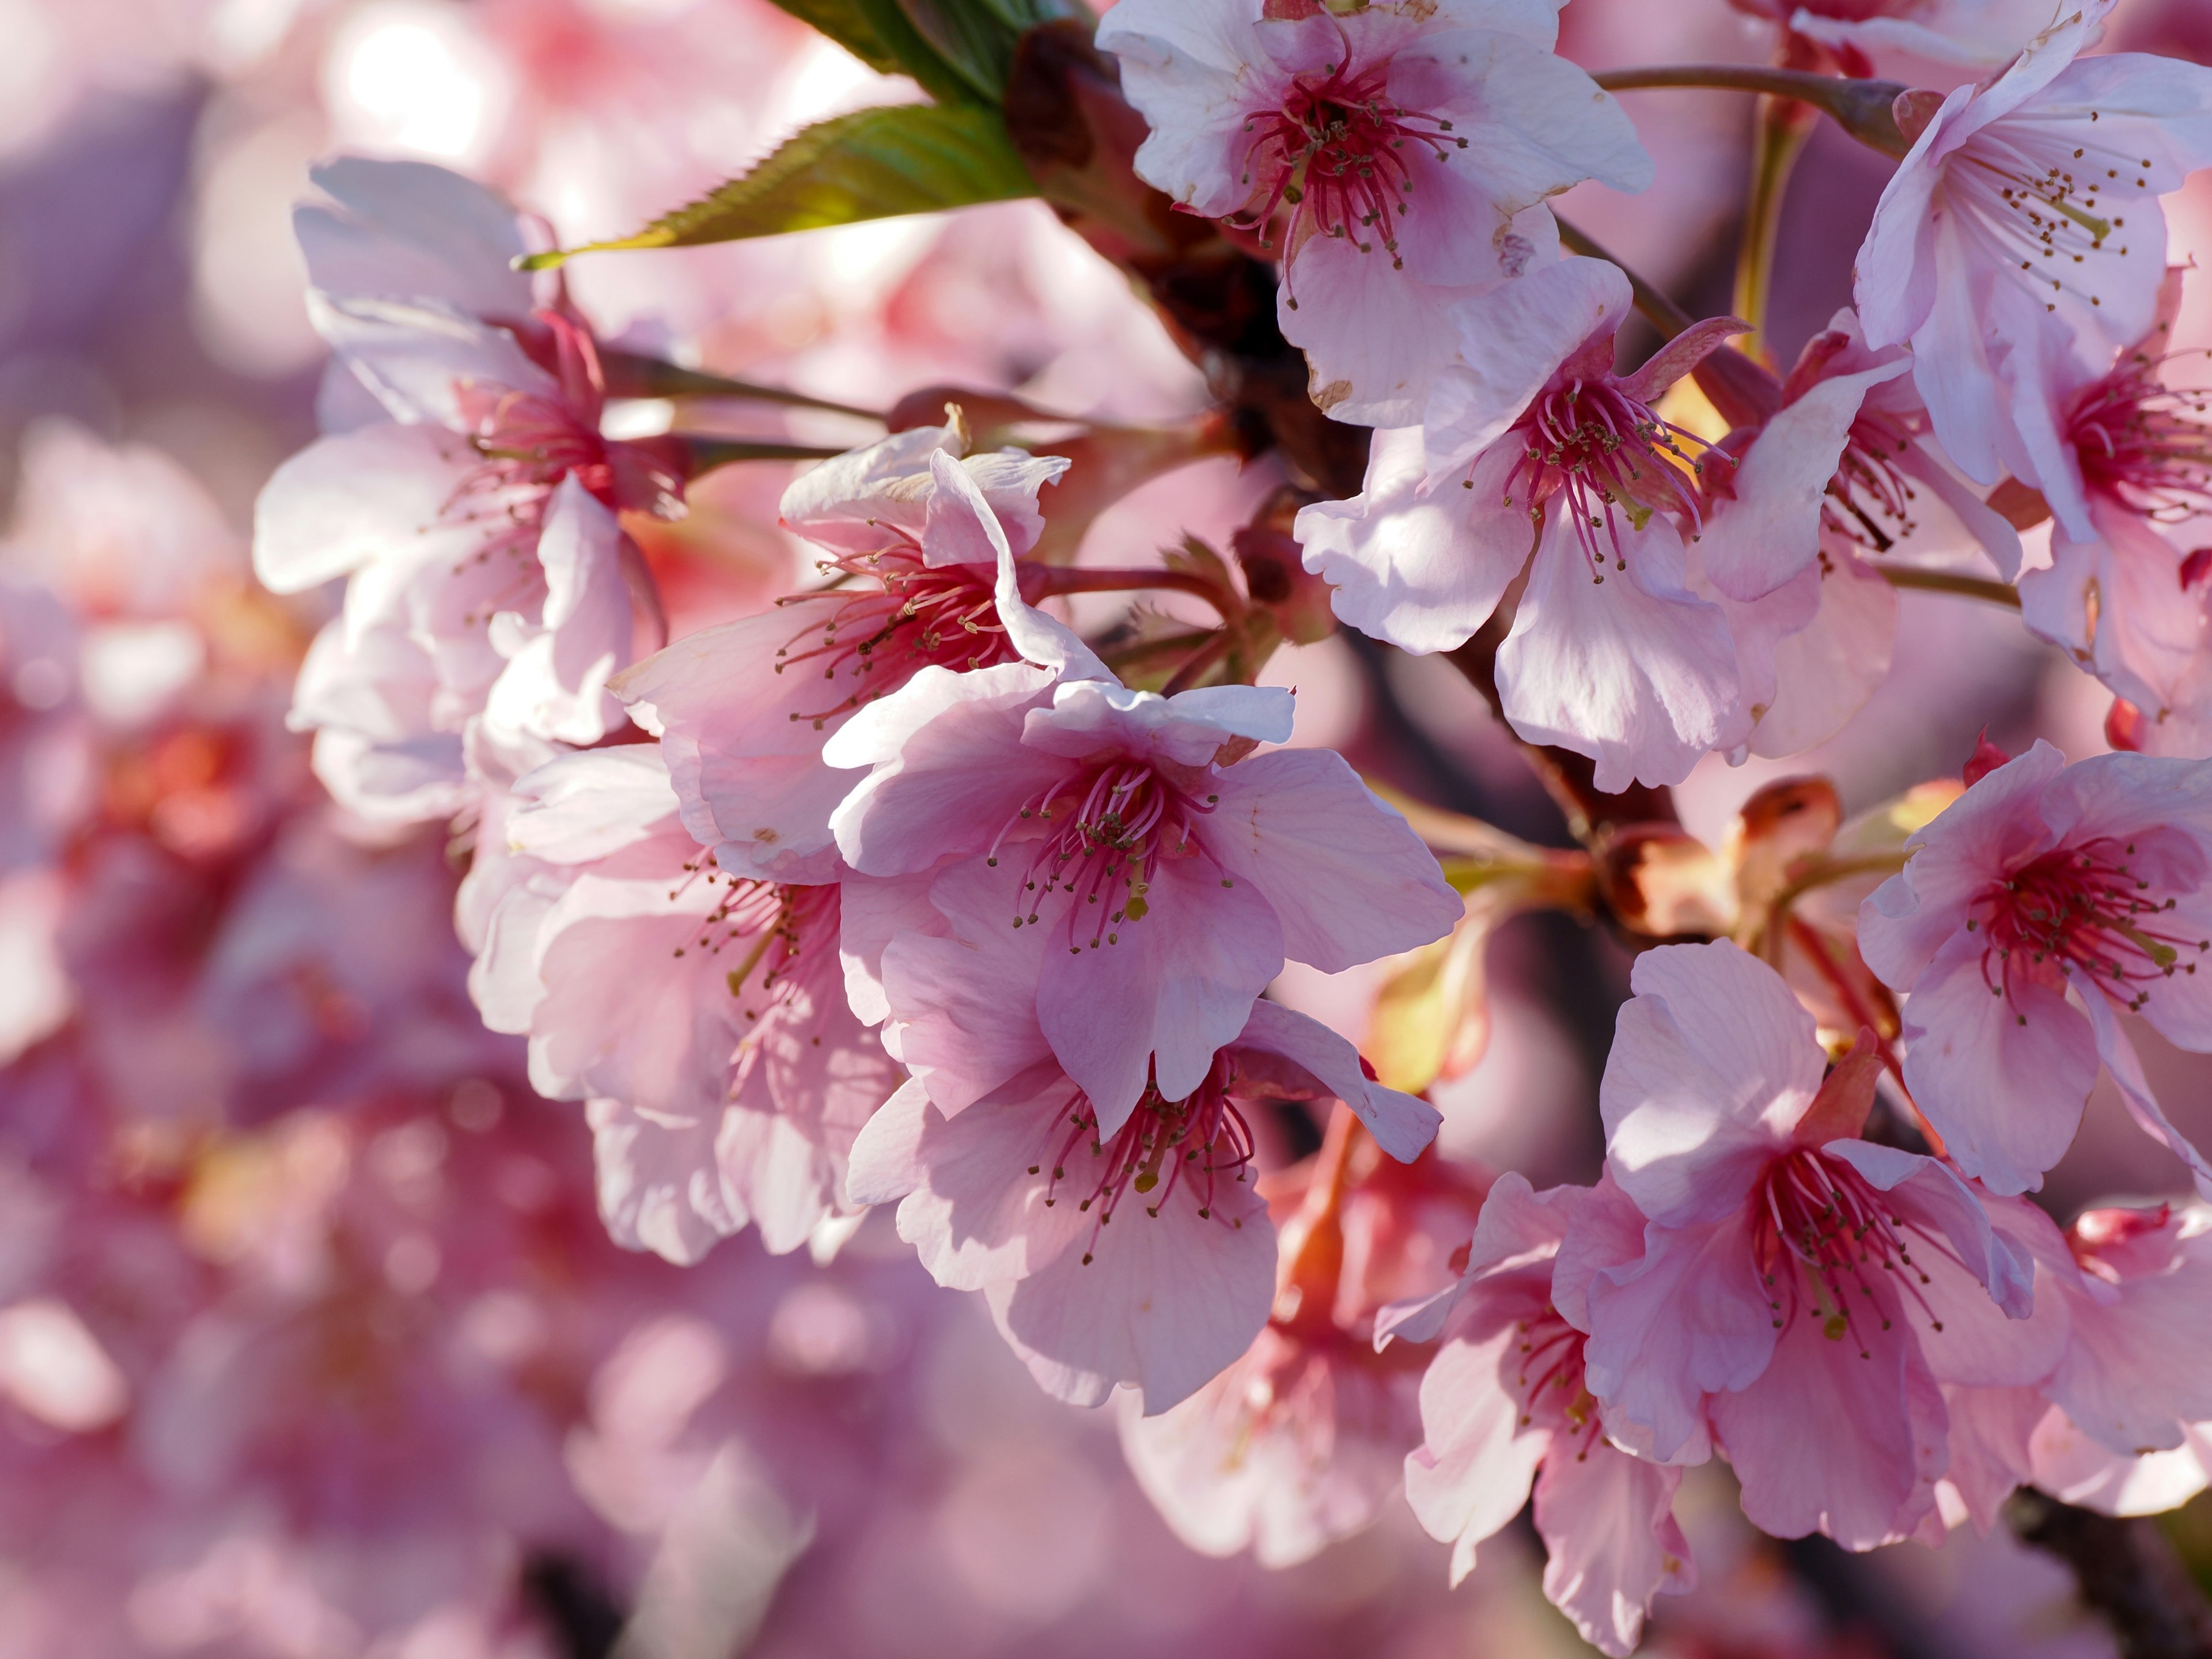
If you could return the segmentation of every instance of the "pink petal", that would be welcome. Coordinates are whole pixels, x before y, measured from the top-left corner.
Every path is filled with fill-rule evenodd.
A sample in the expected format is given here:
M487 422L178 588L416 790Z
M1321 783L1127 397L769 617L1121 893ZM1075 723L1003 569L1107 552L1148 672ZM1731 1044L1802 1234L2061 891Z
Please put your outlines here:
M1201 831L1205 848L1235 879L1257 888L1280 918L1285 955L1331 973L1432 942L1451 931L1465 908L1430 854L1399 814L1370 792L1340 754L1324 750L1285 749L1250 758L1220 771L1212 781L1219 798Z
M1717 1220L1740 1211L1765 1163L1782 1149L1820 1087L1825 1063L1812 1018L1771 967L1729 942L1661 947L1638 957L1632 977L1635 997L1621 1008L1601 1090L1601 1109L1607 1132L1607 1168L1620 1188L1648 1218L1669 1227Z
M1607 1444L1593 1425L1586 1447L1557 1436L1535 1486L1534 1519L1549 1553L1542 1580L1545 1595L1593 1645L1615 1659L1624 1659L1638 1645L1646 1613L1657 1594L1681 1594L1697 1587L1687 1540L1672 1511L1682 1471L1630 1457Z
M1905 1085L1960 1170L2005 1196L2035 1189L2071 1144L2098 1069L2097 1047L2089 1021L2067 1001L2062 986L2015 969L2008 994L1994 995L1984 978L1983 936L1960 933L1914 983L1903 1011Z

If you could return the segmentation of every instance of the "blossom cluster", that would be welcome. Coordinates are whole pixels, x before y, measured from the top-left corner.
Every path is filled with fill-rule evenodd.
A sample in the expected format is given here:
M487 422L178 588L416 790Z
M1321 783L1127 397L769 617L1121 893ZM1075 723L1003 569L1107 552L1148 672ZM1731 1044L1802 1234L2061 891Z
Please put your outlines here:
M490 1651L578 1583L636 1602L627 1644L734 1649L809 1540L793 1468L896 1462L862 1436L837 1453L837 1376L886 1370L860 1280L966 1290L1043 1397L1111 1413L1135 1485L1193 1548L1287 1569L1408 1511L1451 1586L1537 1539L1544 1598L1607 1655L1690 1628L1718 1492L1757 1534L1865 1551L1999 1533L2020 1491L2112 1517L2166 1510L2212 1484L2212 1171L2185 1057L2211 1054L2212 415L2189 374L2203 295L2167 205L2212 163L2212 67L2127 47L2121 4L1735 3L1765 64L1619 69L1563 0L1119 0L1101 15L950 0L888 24L787 8L925 97L836 115L630 241L583 247L493 184L423 159L345 153L315 165L291 220L324 369L313 439L258 483L249 546L158 456L42 428L0 587L0 1307L6 1534L58 1513L38 1617L100 1630L103 1650ZM939 307L991 307L980 216L1028 189L1046 276L1103 314L1082 414L1006 367L862 342L842 374L750 348L744 301L687 266L670 327L641 322L592 273L676 256L593 250L742 240L945 208ZM1579 228L1668 181L1661 99L1759 93L1731 313L1699 316ZM1597 925L1552 968L1601 1006L1584 1156L1468 1127L1474 1087L1519 1118L1489 958L1537 950L1536 911ZM1792 338L1776 277L1790 172L1821 121L1886 170L1856 253ZM1976 599L2100 707L2042 731L1972 689L1942 626ZM2123 1114L2147 1139L2136 1196L2081 1188L2080 1151ZM1332 714L1366 696L1403 728L1390 742ZM756 246L762 314L794 295Z

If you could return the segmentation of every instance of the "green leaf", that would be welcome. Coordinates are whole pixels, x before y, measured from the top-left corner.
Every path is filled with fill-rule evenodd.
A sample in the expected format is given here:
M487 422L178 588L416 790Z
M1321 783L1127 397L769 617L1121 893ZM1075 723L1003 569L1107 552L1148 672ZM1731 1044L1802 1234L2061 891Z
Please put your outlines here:
M887 75L906 72L906 67L870 21L860 0L773 0L778 7L838 43L872 69Z
M1018 30L996 12L973 0L896 0L897 9L937 56L976 95L995 105L1001 100Z
M695 203L665 216L631 237L532 256L521 264L530 270L556 265L575 252L693 246L769 235L1035 195L1036 187L1012 145L998 112L973 106L904 105L866 109L803 129L747 173Z

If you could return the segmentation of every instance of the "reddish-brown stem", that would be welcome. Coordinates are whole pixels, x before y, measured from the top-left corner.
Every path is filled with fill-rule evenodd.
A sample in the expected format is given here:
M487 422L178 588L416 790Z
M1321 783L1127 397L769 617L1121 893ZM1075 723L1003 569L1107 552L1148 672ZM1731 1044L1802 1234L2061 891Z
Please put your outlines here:
M1577 253L1604 260L1615 265L1629 281L1635 307L1663 337L1670 339L1693 326L1696 320L1689 313L1578 228L1559 217L1556 223L1562 245Z
M1024 596L1034 599L1078 592L1133 591L1163 588L1189 592L1206 600L1224 618L1233 614L1237 607L1233 596L1224 594L1219 586L1194 574L1160 568L1085 568L1031 566L1024 573Z
M1812 105L1827 114L1856 139L1891 156L1902 158L1911 148L1893 112L1893 102L1908 89L1898 82L1854 79L1775 67L1733 64L1687 64L1637 68L1598 73L1592 79L1609 91L1650 88L1707 88L1765 94Z

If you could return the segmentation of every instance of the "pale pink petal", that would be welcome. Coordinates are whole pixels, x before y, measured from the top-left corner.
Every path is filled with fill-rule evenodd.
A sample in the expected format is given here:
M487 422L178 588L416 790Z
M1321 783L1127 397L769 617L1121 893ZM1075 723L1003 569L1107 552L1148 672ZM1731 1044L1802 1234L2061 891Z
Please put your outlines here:
M2100 1062L2090 1019L2069 1003L2055 979L2014 972L2008 994L1994 994L1986 978L1982 937L1960 932L1914 981L1903 1012L1905 1085L1960 1169L2006 1196L2037 1188L2073 1140Z
M459 433L471 429L462 394L511 390L558 398L558 385L525 354L510 331L434 300L335 296L311 289L307 309L317 330L395 421L444 425Z
M1212 781L1218 798L1202 832L1206 848L1233 878L1255 887L1281 917L1284 954L1327 972L1336 972L1442 939L1462 918L1463 905L1430 854L1399 814L1370 792L1343 758L1331 750L1285 749L1250 758L1220 771Z
M1643 531L1620 527L1626 572L1608 567L1598 581L1558 507L1548 516L1511 631L1498 655L1498 678L1506 719L1524 740L1565 747L1595 761L1595 787L1618 793L1633 781L1656 786L1678 783L1717 742L1739 695L1734 648L1725 617L1684 587L1681 546L1671 526L1656 516Z
M407 426L385 420L345 434L323 438L279 465L255 502L254 574L272 592L301 592L381 556L464 558L486 534L483 526L444 520L459 483L481 459L465 440L438 426Z
M832 873L836 855L829 817L856 782L855 775L830 768L822 759L825 732L843 721L842 696L815 674L781 672L781 651L802 633L788 612L775 611L701 629L613 677L610 688L635 711L649 708L660 726L660 747L683 804L684 823L728 873L775 879L825 879Z
M1944 1477L1958 1493L1978 1530L1986 1534L1999 1521L2002 1502L2015 1488L2033 1478L2029 1439L2049 1407L2040 1393L2033 1388L1945 1388L1944 1394L1949 1422L1948 1457Z
M922 669L902 690L860 711L836 732L823 752L831 766L876 768L855 786L830 818L839 850L851 866L870 875L892 876L927 870L950 853L985 852L1029 799L1066 771L1062 760L1021 744L1024 717L1050 700L1052 672L1022 662L961 673L934 666Z
M626 1249L648 1250L682 1267L697 1262L720 1240L742 1229L747 1217L722 1188L713 1148L720 1117L669 1118L602 1097L588 1102L599 1212L611 1237Z
M1255 887L1226 884L1211 860L1162 858L1152 876L1144 919L1115 922L1059 894L1042 906L1040 927L1048 943L1036 993L1036 1016L1054 1054L1097 1108L1102 1133L1118 1131L1152 1079L1167 1100L1184 1099L1202 1083L1215 1053L1243 1030L1259 994L1282 968L1281 930L1275 912Z
M1414 1514L1431 1536L1453 1543L1452 1583L1458 1583L1474 1565L1477 1547L1511 1522L1522 1507L1553 1437L1546 1430L1522 1431L1520 1402L1501 1382L1501 1372L1517 1360L1518 1332L1509 1328L1480 1343L1456 1340L1445 1345L1422 1378L1420 1403L1425 1442L1406 1459L1406 1491Z
M1263 1205L1249 1185L1216 1186L1210 1217L1200 1217L1190 1190L1180 1189L1153 1217L1139 1204L1126 1205L1085 1244L1063 1249L1049 1265L1018 1282L989 1286L986 1297L1000 1330L1047 1392L1074 1404L1100 1404L1116 1383L1132 1383L1141 1392L1146 1415L1162 1413L1191 1394L1243 1352L1264 1327L1274 1292L1276 1242ZM986 1109L978 1107L958 1121L964 1124Z
M856 1205L901 1200L896 1218L901 1237L915 1246L921 1264L941 1285L971 1290L1024 1279L1066 1254L1079 1256L1097 1221L1077 1207L1091 1184L1082 1178L1088 1157L1071 1161L1067 1178L1054 1182L1052 1155L1068 1137L1062 1128L1070 1095L1066 1089L1010 1105L977 1105L949 1121L938 1113L918 1085L904 1085L867 1121L851 1148L845 1194ZM1151 1224L1141 1206L1130 1206L1122 1219L1132 1232L1131 1218ZM1273 1253L1263 1226L1256 1230ZM1168 1207L1161 1220L1184 1206Z
M1729 599L1749 601L1772 592L1813 562L1819 550L1821 502L1868 390L1908 372L1910 361L1901 358L1891 363L1821 380L1773 416L1747 452L1735 475L1733 498L1717 504L1697 544L1705 574Z
M593 744L623 720L620 705L606 689L610 679L630 658L634 629L629 586L623 568L622 531L614 515L571 476L555 489L537 549L547 586L542 613L538 619L504 611L492 618L492 641L509 660L486 698L484 719L502 732L581 745Z
M1631 981L1636 996L1621 1008L1600 1093L1610 1173L1644 1215L1668 1226L1718 1220L1740 1210L1765 1164L1782 1148L1820 1086L1825 1063L1813 1018L1771 967L1729 942L1661 947L1638 957Z
M314 166L308 177L331 204L307 204L294 210L293 223L313 287L333 295L437 299L473 315L520 323L529 317L535 303L530 276L514 268L514 259L528 252L514 209L484 185L456 172L424 162L343 155Z
M2095 1036L2098 1055L2116 1082L2127 1110L2141 1129L2172 1152L2187 1167L2199 1195L2212 1200L2212 1164L2172 1122L2156 1100L2133 1048L2108 1000L2100 994L2084 994L2082 1000Z
M1750 1228L1741 1213L1717 1223L1680 1229L1649 1225L1644 1256L1632 1264L1601 1269L1588 1280L1587 1295L1590 1332L1585 1349L1587 1386L1603 1404L1607 1431L1615 1441L1658 1462L1693 1463L1708 1454L1706 1397L1752 1386L1767 1369L1778 1340L1773 1312L1753 1267Z
M1535 536L1525 514L1503 505L1504 481L1516 458L1503 445L1476 465L1471 491L1448 485L1425 495L1419 489L1427 476L1419 428L1376 432L1363 494L1346 501L1315 503L1300 510L1296 525L1306 568L1332 586L1331 605L1342 621L1370 635L1416 653L1450 649L1463 642L1490 617L1504 592L1525 564Z
M1820 611L1808 625L1778 641L1774 651L1775 696L1752 731L1748 749L1760 757L1778 758L1799 753L1833 737L1889 675L1897 631L1899 604L1896 589L1879 572L1838 544L1831 542L1821 572Z
M1586 1446L1557 1437L1534 1489L1534 1522L1548 1555L1542 1582L1545 1595L1593 1645L1618 1659L1636 1650L1652 1600L1658 1595L1686 1593L1697 1586L1688 1545L1672 1509L1682 1471L1633 1458L1608 1445L1593 1426Z
M1853 1304L1853 1325L1840 1340L1828 1338L1819 1318L1791 1317L1773 1343L1771 1359L1757 1379L1740 1391L1717 1394L1711 1406L1714 1433L1739 1478L1745 1516L1773 1537L1794 1538L1820 1531L1848 1549L1863 1550L1910 1534L1933 1503L1933 1483L1945 1466L1947 1417L1942 1396L1886 1284L1877 1280L1872 1297Z
M1443 1116L1431 1103L1373 1082L1364 1074L1357 1048L1327 1026L1263 999L1255 1003L1237 1042L1240 1048L1261 1048L1293 1063L1352 1109L1388 1155L1402 1162L1411 1162L1433 1140Z
M1984 1298L2016 1325L2025 1325L2036 1301L2033 1256L2004 1231L1996 1228L1980 1198L1950 1170L1934 1158L1858 1139L1831 1140L1821 1149L1824 1155L1850 1165L1875 1188L1889 1194L1897 1216L1932 1239L1940 1236L1954 1266L1962 1269L1982 1297L1962 1294L1955 1283L1941 1291L1930 1290L1927 1297L1937 1318L1968 1310ZM1996 1383L2032 1381L2043 1373L2029 1358L2026 1375L1979 1374L1955 1366L1938 1370L1945 1382ZM2008 1370L2019 1360L1994 1352L1982 1357L1979 1365ZM2014 1227L2027 1224L2024 1213L2033 1208L2015 1201L2008 1206ZM1944 1265L1932 1257L1920 1263L1924 1272L1937 1273ZM1960 1332L1964 1338L1995 1330L1985 1320L1979 1333ZM1944 1335L1953 1334L1947 1318Z
M1456 303L1449 315L1455 330L1459 361L1437 372L1422 424L1428 473L1443 481L1500 439L1571 354L1591 338L1609 338L1630 309L1629 285L1619 268L1600 258L1571 258L1532 261L1518 277L1486 285Z
M963 860L946 869L930 886L931 904L950 927L941 937L908 932L892 938L881 954L882 985L890 1023L885 1038L902 1063L922 1083L939 1111L952 1117L1054 1055L1037 1019L1036 990L1048 946L1045 928L1012 927L1006 883L979 860Z

